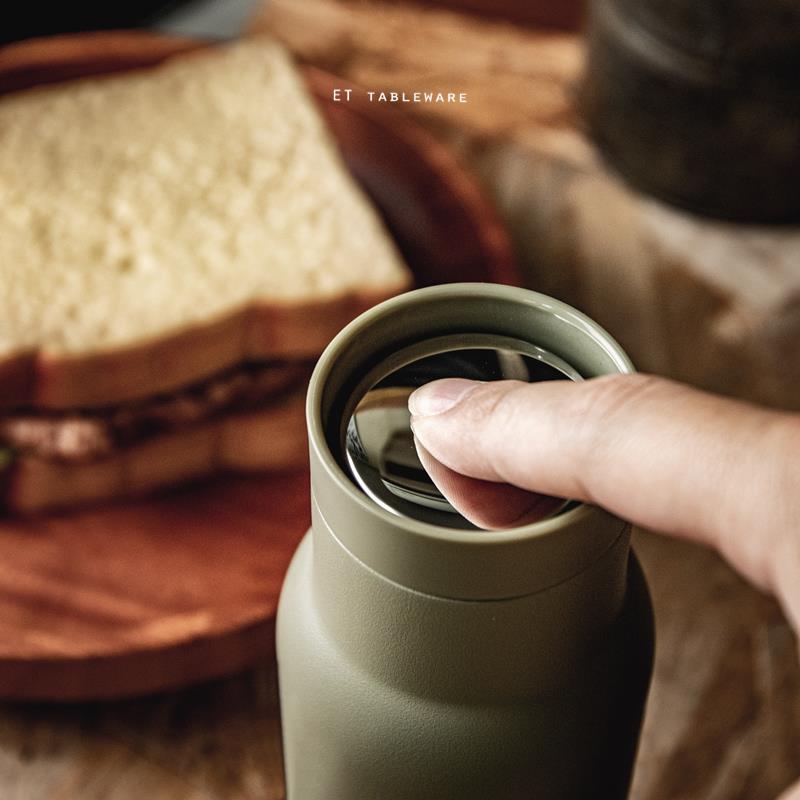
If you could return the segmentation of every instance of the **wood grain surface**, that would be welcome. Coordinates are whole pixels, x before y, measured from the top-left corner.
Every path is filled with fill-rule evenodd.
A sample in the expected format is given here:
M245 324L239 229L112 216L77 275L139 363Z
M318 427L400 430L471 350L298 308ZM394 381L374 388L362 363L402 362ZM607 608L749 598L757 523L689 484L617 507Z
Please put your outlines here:
M72 699L112 697L179 685L236 671L272 654L277 596L292 552L309 523L307 474L221 480L145 500L74 513L0 523L0 695L9 698Z
M143 500L48 517L0 520L0 698L72 700L117 697L172 687L234 672L272 655L276 601L291 554L310 521L307 474L219 480ZM519 281L505 229L473 180L445 148L412 122L378 106L333 103L330 93L341 81L311 68L305 76L352 171L377 204L420 285L458 280ZM0 85L7 91L78 76L149 65L197 46L195 42L143 33L117 33L62 37L19 44L0 52Z

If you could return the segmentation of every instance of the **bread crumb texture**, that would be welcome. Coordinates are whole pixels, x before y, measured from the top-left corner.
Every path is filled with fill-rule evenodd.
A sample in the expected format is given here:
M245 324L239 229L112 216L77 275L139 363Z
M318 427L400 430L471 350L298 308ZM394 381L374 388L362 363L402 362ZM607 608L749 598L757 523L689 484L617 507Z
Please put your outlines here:
M350 177L289 56L277 43L260 38L174 59L154 69L30 91L0 99L0 358L34 349L57 356L96 352L158 338L230 314L255 303L300 304L355 293L388 293L406 282L406 271L376 214Z

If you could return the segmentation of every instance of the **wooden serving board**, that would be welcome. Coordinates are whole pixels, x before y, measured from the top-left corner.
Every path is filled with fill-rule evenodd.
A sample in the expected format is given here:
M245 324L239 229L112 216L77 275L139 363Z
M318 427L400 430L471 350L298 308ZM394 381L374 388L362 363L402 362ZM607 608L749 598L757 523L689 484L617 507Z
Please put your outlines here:
M33 519L0 521L0 697L17 699L82 700L140 694L191 683L239 670L274 654L274 614L285 569L309 521L307 473L218 480L134 502ZM421 285L464 279L519 283L505 231L473 180L438 142L401 115L367 103L333 103L332 88L347 84L319 71L307 70L308 81L351 169L378 205ZM197 42L136 31L57 37L13 45L0 51L0 91L7 92L67 79L150 66L166 58L199 46Z

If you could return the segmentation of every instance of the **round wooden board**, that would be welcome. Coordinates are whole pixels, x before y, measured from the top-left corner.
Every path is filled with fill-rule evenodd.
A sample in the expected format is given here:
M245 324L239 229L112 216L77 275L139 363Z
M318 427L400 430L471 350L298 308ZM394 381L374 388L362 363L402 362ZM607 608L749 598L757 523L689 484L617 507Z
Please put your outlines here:
M133 502L26 520L0 520L0 697L45 700L84 700L141 694L211 678L242 669L274 654L274 615L284 572L309 520L307 474L225 478ZM307 69L307 79L352 171L379 207L420 284L465 280L519 282L506 233L474 182L445 149L404 116L365 101L333 103L332 88L346 84L326 74ZM150 66L178 53L204 46L193 41L137 31L65 36L19 43L0 50L0 93L68 79Z

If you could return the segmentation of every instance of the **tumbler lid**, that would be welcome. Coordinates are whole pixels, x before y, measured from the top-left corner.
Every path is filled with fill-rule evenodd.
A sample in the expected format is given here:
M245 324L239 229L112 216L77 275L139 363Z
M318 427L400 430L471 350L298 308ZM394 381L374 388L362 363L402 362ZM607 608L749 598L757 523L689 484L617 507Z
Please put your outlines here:
M450 528L471 529L477 528L457 511L439 490L421 462L411 427L408 398L416 388L440 378L466 378L479 381L514 380L529 382L560 380L582 380L581 375L561 358L537 346L508 337L479 334L461 334L434 338L396 353L370 373L366 386L363 381L359 388L354 410L347 425L345 446L347 465L355 482L380 507L395 514ZM560 498L542 498L536 505L543 519L562 510L568 503Z
M352 415L365 394L388 375L423 357L454 349L484 348L489 337L491 347L515 350L529 356L539 350L526 349L533 343L560 361L542 360L557 370L564 360L581 378L632 371L632 364L616 342L595 323L576 310L550 297L517 288L490 284L451 284L417 290L397 297L371 309L349 324L331 343L318 362L310 383L307 409L309 429L313 530L315 537L330 535L352 556L382 577L412 590L450 599L479 600L519 597L564 582L605 558L617 541L625 542L627 524L597 507L576 503L543 520L485 534L431 523L388 510L365 493L351 470L347 455L347 432ZM590 607L594 598L583 598Z

